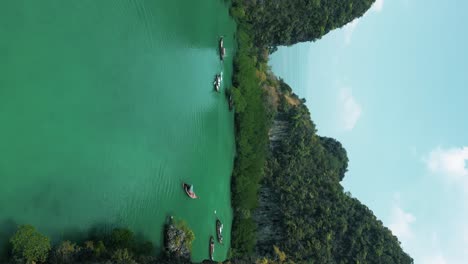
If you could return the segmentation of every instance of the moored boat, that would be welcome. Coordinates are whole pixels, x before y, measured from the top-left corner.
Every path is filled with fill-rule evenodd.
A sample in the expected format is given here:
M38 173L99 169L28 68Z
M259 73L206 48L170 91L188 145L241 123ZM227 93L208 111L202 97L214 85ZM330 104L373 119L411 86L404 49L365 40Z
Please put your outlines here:
M232 95L229 95L228 99L229 111L232 111L234 103L233 100Z
M226 51L224 47L224 41L222 36L219 41L219 48L220 58L222 62L224 59L224 58Z
M223 242L222 229L223 231L223 225L219 219L217 219L216 222L216 229L217 239L220 244L224 243Z
M215 77L215 79L213 83L214 87L214 89L218 92L219 92L221 84L221 82L222 78L220 74L216 74Z
M209 245L209 257L211 261L213 261L214 245L214 240L213 236L210 236Z
M194 199L198 198L198 197L193 190L193 185L188 185L190 184L183 183L182 185L184 190L188 196L192 199Z

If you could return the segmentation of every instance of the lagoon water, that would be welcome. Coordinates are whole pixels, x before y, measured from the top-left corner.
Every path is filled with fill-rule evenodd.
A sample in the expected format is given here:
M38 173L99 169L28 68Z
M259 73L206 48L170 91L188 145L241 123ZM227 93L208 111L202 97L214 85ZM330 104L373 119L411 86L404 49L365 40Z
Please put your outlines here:
M210 235L215 235L215 220L219 217L224 223L225 245L216 244L215 260L225 260L229 246L232 215L230 199L230 178L235 150L233 118L223 93L231 81L235 26L228 13L228 4L221 0L209 1L175 0L167 1L134 0L76 1L53 0L2 1L0 11L0 241L5 242L16 224L31 224L54 240L65 239L84 233L97 225L128 227L151 240L158 248L162 247L162 226L168 214L185 220L194 232L193 261L208 259L208 241ZM183 191L181 185L183 181L193 183L200 200L190 200ZM217 48L219 35L224 35L228 55L223 64L219 59ZM223 84L221 94L213 91L214 75L223 70Z

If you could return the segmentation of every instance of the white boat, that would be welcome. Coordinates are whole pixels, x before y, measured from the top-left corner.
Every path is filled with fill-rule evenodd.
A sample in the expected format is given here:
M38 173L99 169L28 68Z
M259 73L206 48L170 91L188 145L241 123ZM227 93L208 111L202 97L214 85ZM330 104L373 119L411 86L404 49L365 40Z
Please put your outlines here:
M223 38L222 36L219 41L219 52L221 61L223 61L225 56L226 51L224 47L224 43Z
M213 83L214 87L215 90L219 92L221 84L222 79L221 74L216 74L215 79Z

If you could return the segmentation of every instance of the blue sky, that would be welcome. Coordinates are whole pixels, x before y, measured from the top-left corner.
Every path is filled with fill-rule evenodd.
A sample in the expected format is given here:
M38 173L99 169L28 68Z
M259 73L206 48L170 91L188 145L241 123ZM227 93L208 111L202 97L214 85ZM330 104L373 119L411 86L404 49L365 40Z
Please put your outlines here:
M468 1L454 0L439 1L431 0L377 0L372 9L359 19L338 30L333 31L315 43L304 43L281 49L271 57L274 72L286 80L300 97L304 97L320 134L336 138L341 141L347 150L350 159L349 170L343 183L344 187L364 203L399 237L403 247L415 260L416 264L468 264L468 116L468 18L465 13L468 8Z

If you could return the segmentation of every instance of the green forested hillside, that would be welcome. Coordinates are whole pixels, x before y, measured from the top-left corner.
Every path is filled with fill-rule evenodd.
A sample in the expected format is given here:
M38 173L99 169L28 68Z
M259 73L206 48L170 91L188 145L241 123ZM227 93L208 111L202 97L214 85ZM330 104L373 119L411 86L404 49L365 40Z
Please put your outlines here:
M402 250L396 237L374 215L372 211L349 194L344 192L340 183L346 171L348 161L345 149L334 139L318 136L305 104L291 105L285 97L294 97L289 87L284 82L280 81L281 96L275 126L281 125L280 129L272 128L279 135L274 137L275 143L268 161L268 169L263 181L257 219L268 219L269 223L261 223L258 231L257 252L263 256L273 255L273 245L278 246L292 261L312 263L383 263L387 264L400 263L412 263L412 259Z
M309 41L313 41L320 38L332 30L341 27L354 19L363 15L371 6L375 0L262 0L234 0L234 8L245 15L244 19L253 26L257 44L269 46L290 45L300 42Z
M255 54L257 50L253 45L252 38L244 28L239 28L237 36L238 44L238 51L234 63L234 70L233 87L230 92L234 98L235 106L236 147L237 151L232 178L232 186L231 191L234 214L232 233L232 255L239 255L252 254L256 238L256 225L251 216L252 212L258 205L258 190L264 173L263 171L266 160L268 141L268 128L272 115L264 99L264 90L259 88L265 81L265 73L260 69L266 66L266 62L260 62Z
M346 151L340 143L334 139L317 135L317 131L303 100L299 99L288 85L273 75L266 64L267 60L264 49L253 44L247 25L241 23L238 33L239 50L235 62L235 72L233 94L236 112L237 156L232 181L232 195L235 214L232 231L232 263L339 263L380 263L384 264L397 263L405 264L414 262L401 248L397 238L376 218L371 210L343 190L340 184L347 170L348 162ZM286 259L280 262L279 253L285 253Z

